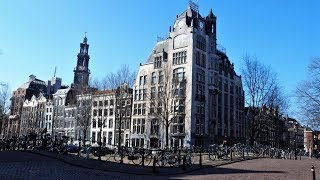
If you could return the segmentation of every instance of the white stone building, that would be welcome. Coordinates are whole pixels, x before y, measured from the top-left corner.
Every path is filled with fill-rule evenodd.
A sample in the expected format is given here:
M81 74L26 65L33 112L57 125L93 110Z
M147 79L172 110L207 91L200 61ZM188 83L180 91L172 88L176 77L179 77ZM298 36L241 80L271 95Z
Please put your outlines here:
M91 142L95 144L98 144L98 142L102 142L103 145L107 145L109 146L114 144L114 139L115 134L114 131L115 125L114 127L115 121L115 95L114 91L108 90L104 90L106 91L98 91L94 93L92 100L92 115L91 128L90 133L91 131Z
M233 64L231 64L224 50L217 48L216 37L216 19L211 10L208 16L202 17L195 7L189 8L177 17L172 28L170 27L168 38L157 43L146 62L140 65L137 77L134 86L134 92L133 111L131 127L131 138L137 140L131 146L158 147L181 147L194 145L199 146L217 143L225 136L238 142L245 137L243 112L244 108L244 95L241 77L235 73Z

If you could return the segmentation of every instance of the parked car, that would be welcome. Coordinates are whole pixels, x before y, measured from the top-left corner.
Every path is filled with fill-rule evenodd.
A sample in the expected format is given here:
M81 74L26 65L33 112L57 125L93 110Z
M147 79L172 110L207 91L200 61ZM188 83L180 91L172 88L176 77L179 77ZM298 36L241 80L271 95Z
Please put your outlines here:
M93 152L91 153L95 156L100 156L98 155L103 156L104 156L108 154L114 154L115 152L116 151L107 147L101 147L101 149L98 147L93 147L91 152Z
M78 153L80 149L79 146L78 146L71 144L67 144L67 146L66 144L64 148L66 152L74 153Z

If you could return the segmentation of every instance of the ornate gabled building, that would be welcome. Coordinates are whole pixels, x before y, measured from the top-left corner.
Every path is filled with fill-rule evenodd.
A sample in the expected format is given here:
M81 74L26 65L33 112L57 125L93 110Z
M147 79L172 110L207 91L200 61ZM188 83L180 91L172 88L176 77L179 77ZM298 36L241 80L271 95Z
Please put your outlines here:
M6 125L4 128L4 137L6 138L19 137L21 119L22 109L23 103L27 100L31 100L32 96L34 96L38 97L40 93L43 93L43 95L48 95L46 94L47 90L47 85L44 81L37 79L35 75L30 75L29 77L29 81L25 83L21 86L15 91L14 90L13 94L11 98L10 113L8 120L9 121L5 123Z
M191 4L189 8L176 18L173 28L169 27L169 35L166 39L157 43L146 62L140 65L137 77L134 86L133 117L132 117L131 138L136 140L130 145L134 146L157 147L175 147L206 146L212 143L217 143L222 142L222 137L227 136L237 141L244 139L245 135L244 110L244 94L241 77L236 74L234 70L234 66L228 58L224 49L217 45L216 38L216 17L211 11L207 16L202 17L199 12L197 6Z
M38 98L34 94L30 100L26 99L24 103L22 108L21 121L19 136L21 137L23 136L27 136L30 132L36 133L40 133L46 128L45 123L45 110L47 99L41 92Z

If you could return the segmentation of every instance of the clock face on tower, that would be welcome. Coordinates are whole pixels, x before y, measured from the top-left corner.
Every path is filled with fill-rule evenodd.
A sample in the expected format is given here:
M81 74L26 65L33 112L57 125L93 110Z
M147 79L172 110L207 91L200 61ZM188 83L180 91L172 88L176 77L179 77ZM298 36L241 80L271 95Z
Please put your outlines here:
M202 21L200 21L199 24L200 29L203 29L204 25Z

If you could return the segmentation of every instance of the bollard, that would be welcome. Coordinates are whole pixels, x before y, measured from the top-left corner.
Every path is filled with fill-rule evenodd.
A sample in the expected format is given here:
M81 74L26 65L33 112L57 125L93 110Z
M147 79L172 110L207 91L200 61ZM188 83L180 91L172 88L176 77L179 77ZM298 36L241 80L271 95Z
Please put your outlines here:
M156 173L156 157L154 157L153 159L153 163L152 170L153 168L153 173Z
M199 165L201 168L202 166L202 155L200 151Z
M300 154L300 161L301 159L301 152Z
M242 149L242 159L245 159L244 153L245 155L244 150L245 149Z
M145 151L143 147L142 150L142 166L146 165L144 164L145 156L145 152L143 151Z
M312 179L315 180L316 180L315 174L315 170L313 164L311 169L312 175Z
M230 161L233 161L233 157L232 148L230 148Z
M183 158L183 165L182 168L184 172L186 169L186 155L184 155Z
M291 153L289 153L289 157L291 161Z

